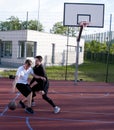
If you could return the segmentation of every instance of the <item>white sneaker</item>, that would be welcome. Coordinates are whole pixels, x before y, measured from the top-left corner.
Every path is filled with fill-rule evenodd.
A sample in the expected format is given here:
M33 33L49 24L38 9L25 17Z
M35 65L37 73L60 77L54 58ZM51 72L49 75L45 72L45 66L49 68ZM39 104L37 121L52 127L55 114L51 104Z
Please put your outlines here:
M60 107L56 106L55 108L54 106L54 113L56 114L60 112Z
M35 102L33 102L32 101L31 106L36 106Z

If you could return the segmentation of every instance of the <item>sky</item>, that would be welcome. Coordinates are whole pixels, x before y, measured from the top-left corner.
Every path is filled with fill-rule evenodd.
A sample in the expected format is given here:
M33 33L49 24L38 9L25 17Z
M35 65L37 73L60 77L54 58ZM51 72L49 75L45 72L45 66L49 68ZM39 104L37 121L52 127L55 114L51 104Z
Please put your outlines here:
M64 8L64 4L65 2L74 3L90 3L105 4L105 11L104 24L104 28L87 28L84 30L85 34L91 33L95 33L100 32L109 31L110 27L110 14L112 14L111 30L114 31L114 0L93 0L93 3L92 0L0 0L0 21L5 21L12 16L18 17L21 22L22 19L22 21L26 20L27 16L27 11L28 13L28 20L32 20L31 19L35 20L39 20L42 24L44 28L45 31L48 32L52 29L53 25L57 22L59 22L63 21Z

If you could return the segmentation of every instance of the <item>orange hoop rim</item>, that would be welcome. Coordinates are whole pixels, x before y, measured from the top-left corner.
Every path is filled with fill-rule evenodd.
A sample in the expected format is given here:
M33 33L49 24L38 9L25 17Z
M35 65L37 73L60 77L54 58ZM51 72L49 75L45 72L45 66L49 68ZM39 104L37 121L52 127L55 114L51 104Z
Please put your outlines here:
M83 21L79 23L79 26L87 27L88 26L90 22L84 21Z

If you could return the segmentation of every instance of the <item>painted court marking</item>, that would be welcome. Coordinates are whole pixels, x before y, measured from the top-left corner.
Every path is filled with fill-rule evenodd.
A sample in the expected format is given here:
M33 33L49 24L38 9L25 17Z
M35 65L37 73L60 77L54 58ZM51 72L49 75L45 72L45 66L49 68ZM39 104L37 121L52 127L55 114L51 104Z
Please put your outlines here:
M33 130L33 129L30 124L29 121L29 117L26 117L26 123L29 129L32 130Z
M2 117L11 118L15 119L13 118L17 119L15 118L21 119L25 119L25 122L29 130L33 130L32 125L31 127L30 120L32 119L46 121L44 120L49 121L56 121L71 122L92 123L110 124L114 124L114 121L111 121L105 118L105 121L103 118L99 119L88 119L90 120L86 119L88 120L84 119L78 119L76 116L74 120L71 116L71 118L65 118L62 116L64 118L49 118L48 116L46 117L32 117L31 115L29 116L30 115L26 116L11 116L4 114L8 111L8 107L6 106L2 113L0 115ZM107 97L111 95L112 96L110 92L95 93L77 92L62 92L61 90L61 92L53 90L48 93L50 94L55 94L65 96L69 96L69 98L72 97L70 98L74 97L74 95L78 96L78 98L102 98ZM62 110L61 113L67 113L65 114L69 113L67 114L74 113L80 114L84 113L82 114L97 115L107 115L111 116L109 115L114 115L114 113L106 113L98 112L94 112L88 111L90 112L82 111L66 111ZM17 93L15 98L12 100L14 101L19 97L20 93ZM37 110L42 111L48 111L44 109L42 109L38 110L40 109Z
M108 92L101 93L99 94L100 93L95 93L91 94L84 92L85 93L81 92L61 92L53 90L49 93L52 94L57 94L62 95L73 96L74 98L74 94L77 94L84 98L88 98L88 97L92 98L90 97L95 98L101 98L105 97L110 96L110 93Z
M82 122L89 123L87 122L92 123L97 123L110 124L114 124L114 121L110 121L98 120L85 120L81 119L83 120L79 119L70 119L66 118L68 119L64 118L55 118L41 117L26 117L22 116L24 117L20 116L5 116L3 117L14 118L22 119L25 118L26 119L26 123L29 129L32 130L33 130L33 129L30 124L29 121L29 119L44 120L51 121L59 121L72 122Z
M3 116L8 110L8 106L6 106L2 113L1 112L0 116ZM15 101L20 95L20 93L16 93L16 97L11 101Z
M21 118L25 118L26 120L26 124L29 129L29 130L33 130L29 122L29 117L23 117L20 116ZM0 115L2 118L4 115L8 110L8 106L6 106L2 113ZM20 95L19 91L17 94L16 92L16 97L11 101L16 101L16 100ZM17 116L11 116L11 117L15 118Z

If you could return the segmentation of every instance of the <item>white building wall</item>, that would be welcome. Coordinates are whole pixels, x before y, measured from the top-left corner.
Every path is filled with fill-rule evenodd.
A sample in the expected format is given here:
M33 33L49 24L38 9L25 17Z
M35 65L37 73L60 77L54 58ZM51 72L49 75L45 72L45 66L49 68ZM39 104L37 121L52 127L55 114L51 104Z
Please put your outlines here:
M65 50L66 52L67 46L67 37L65 36L55 34L51 34L40 32L39 31L36 35L36 31L30 31L27 33L28 39L26 40L31 41L33 38L36 41L38 41L37 46L37 55L41 55L46 59L45 63L46 65L46 61L49 66L50 65L52 64L51 59L52 61L52 44L55 44L55 64L59 64L59 65L64 63L65 65L67 61L63 61L63 58L66 60L66 56L65 58L63 56ZM76 54L75 49L74 47L74 52L69 52L69 56L68 61L69 64L75 63L76 59ZM84 52L84 41L85 40L81 39L80 45L82 48L82 50L83 52L80 52L79 57L80 57L79 60L79 64L83 63ZM69 44L71 46L76 46L77 42L76 44L76 38L73 37L69 37L68 45Z
M55 65L64 65L66 64L66 60L67 42L67 37L65 36L60 35L52 34L41 32L29 30L21 30L19 31L4 31L0 32L0 37L2 41L12 41L12 58L1 58L1 62L8 62L13 64L14 63L18 63L22 64L25 60L26 59L19 59L18 56L18 41L32 41L37 42L36 55L41 55L43 56L45 65L52 65L52 44L55 44ZM70 37L69 38L68 45L74 47L73 51L69 51L68 54L68 64L72 64L75 63L76 59L76 55L75 48L77 43L76 42L76 38ZM82 39L81 38L80 45L82 48L82 52L80 52L79 57L79 64L83 63L84 47L84 40ZM25 58L29 58L33 59L33 57L27 57Z

